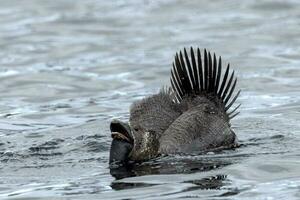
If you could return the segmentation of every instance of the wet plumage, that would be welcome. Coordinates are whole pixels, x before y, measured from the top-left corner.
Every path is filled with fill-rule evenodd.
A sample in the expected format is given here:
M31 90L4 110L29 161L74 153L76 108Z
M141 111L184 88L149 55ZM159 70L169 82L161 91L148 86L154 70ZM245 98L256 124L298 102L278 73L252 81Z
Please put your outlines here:
M124 145L130 143L132 148L124 160L131 160L135 161L146 160L156 157L162 154L174 154L178 153L191 154L197 153L218 148L227 148L236 145L236 135L232 130L230 124L230 120L238 114L237 110L240 105L234 108L232 106L241 92L234 93L237 81L234 75L234 71L230 72L229 63L223 73L222 71L222 61L220 56L217 60L216 55L204 50L202 56L199 48L195 49L191 48L189 52L185 49L176 54L172 69L170 78L171 86L166 88L161 89L159 93L145 98L132 104L130 111L129 125L130 129L122 130L116 128L120 122L114 121L111 125L111 131L120 136L113 138L124 142ZM111 150L111 154L122 149L115 146ZM120 135L124 135L129 139L125 142ZM115 159L111 157L111 162Z

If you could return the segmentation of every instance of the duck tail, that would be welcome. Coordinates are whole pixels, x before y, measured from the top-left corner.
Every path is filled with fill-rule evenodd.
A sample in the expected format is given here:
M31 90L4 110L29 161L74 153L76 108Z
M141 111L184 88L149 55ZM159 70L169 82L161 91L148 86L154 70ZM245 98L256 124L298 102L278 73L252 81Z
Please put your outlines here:
M188 54L187 50L184 48L183 52L176 53L175 58L171 72L171 87L174 92L176 100L179 104L185 97L205 96L212 100L216 102L221 102L221 105L230 120L240 113L237 111L241 104L238 105L230 111L229 110L232 106L238 97L241 91L240 89L235 95L233 95L237 81L237 79L234 75L233 69L230 75L230 65L228 64L224 73L222 73L222 61L221 56L217 59L215 53L213 53L213 57L210 52L205 49L202 56L199 48L195 49L194 50L191 46L190 50L190 54Z

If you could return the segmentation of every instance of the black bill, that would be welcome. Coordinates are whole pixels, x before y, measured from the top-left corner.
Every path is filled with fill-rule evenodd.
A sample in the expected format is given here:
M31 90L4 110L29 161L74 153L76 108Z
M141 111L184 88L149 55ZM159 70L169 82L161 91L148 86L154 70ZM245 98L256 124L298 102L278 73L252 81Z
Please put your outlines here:
M127 162L128 160L128 156L131 151L133 147L133 139L132 137L130 128L128 124L118 120L113 120L110 125L111 134L113 139L112 142L110 150L110 156L109 161L110 167L111 167L123 164Z

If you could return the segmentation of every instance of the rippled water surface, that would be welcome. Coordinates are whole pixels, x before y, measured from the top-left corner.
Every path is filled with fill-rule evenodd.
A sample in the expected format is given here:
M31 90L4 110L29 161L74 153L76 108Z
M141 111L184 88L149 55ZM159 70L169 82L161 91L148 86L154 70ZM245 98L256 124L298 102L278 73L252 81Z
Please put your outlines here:
M0 198L7 199L211 199L300 199L300 113L300 5L298 1L178 1L173 0L155 1L144 0L114 1L37 1L11 1L0 1ZM158 91L161 86L169 84L169 74L172 60L176 50L193 45L209 49L222 56L224 62L230 62L239 77L238 87L243 90L238 102L242 103L241 114L231 122L238 136L241 148L196 156L182 156L166 157L118 171L109 171L108 166L109 147L111 142L109 124L113 118L128 119L128 108L133 101Z

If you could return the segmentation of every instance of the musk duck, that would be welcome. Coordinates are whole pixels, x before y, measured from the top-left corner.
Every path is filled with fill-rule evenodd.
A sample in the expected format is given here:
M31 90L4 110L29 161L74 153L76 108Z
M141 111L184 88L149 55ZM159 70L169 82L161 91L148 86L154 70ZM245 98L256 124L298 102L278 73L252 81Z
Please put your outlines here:
M197 154L202 152L213 151L217 149L232 148L237 145L237 137L231 127L230 120L239 114L238 110L240 104L233 108L232 107L241 91L234 92L237 80L229 64L223 70L221 57L216 57L215 53L211 53L205 49L202 53L199 48L195 49L191 47L189 53L185 48L177 53L176 52L170 76L170 87L165 87L155 94L133 103L130 108L130 115L128 123L117 120L113 120L110 125L112 140L109 159L110 165L115 164L123 164L129 161L137 162L151 159L161 155L180 154Z

